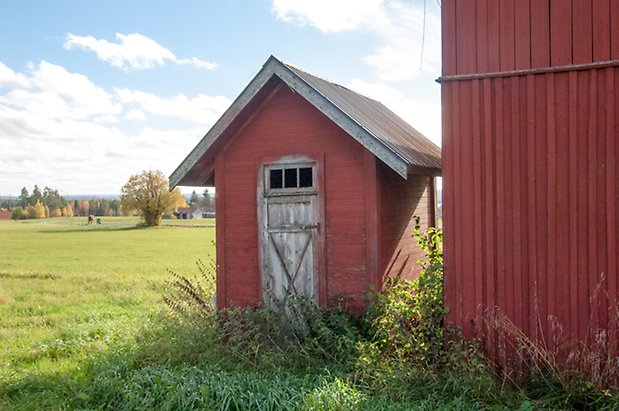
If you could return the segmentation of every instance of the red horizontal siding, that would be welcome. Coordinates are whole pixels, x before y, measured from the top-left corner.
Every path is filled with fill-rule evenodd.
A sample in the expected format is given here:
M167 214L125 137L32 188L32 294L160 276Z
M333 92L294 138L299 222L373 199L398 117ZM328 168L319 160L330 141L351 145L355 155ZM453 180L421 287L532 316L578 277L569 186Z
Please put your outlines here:
M327 295L323 301L328 301L337 295L351 296L355 305L363 305L363 298L369 287L366 262L366 237L363 159L364 148L299 96L283 86L280 91L269 101L243 130L237 135L218 161L221 169L216 172L217 184L217 195L225 197L225 208L218 203L218 262L223 261L220 276L224 276L225 291L217 297L223 302L219 306L245 305L261 302L261 273L259 249L257 210L257 187L261 158L277 158L288 155L306 155L320 162L326 174L324 190L325 215L326 263L328 278L318 279L326 284Z
M435 204L430 192L430 177L418 176L409 176L409 180L404 180L383 164L378 164L379 196L379 264L378 271L381 275L381 281L387 276L393 276L400 275L405 278L412 279L418 275L420 270L417 261L423 257L423 251L417 246L417 239L413 236L415 224L413 216L420 216L422 229L426 229L432 222Z
M442 5L443 31L443 75L482 73L578 64L619 59L619 2L612 0L536 0L532 1L510 0L443 0Z

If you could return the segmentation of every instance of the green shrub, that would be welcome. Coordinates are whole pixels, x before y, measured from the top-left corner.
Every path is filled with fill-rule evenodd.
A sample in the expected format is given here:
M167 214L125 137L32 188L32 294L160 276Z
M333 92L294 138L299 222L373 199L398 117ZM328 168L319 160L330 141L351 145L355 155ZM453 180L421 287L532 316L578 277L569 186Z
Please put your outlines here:
M372 302L367 312L366 321L370 338L383 355L392 356L416 365L431 368L436 368L445 362L444 347L443 318L447 311L443 303L443 277L442 230L431 227L423 234L420 229L419 218L415 216L416 222L414 234L426 257L418 262L423 270L413 282L398 276L387 278L383 291L371 296Z

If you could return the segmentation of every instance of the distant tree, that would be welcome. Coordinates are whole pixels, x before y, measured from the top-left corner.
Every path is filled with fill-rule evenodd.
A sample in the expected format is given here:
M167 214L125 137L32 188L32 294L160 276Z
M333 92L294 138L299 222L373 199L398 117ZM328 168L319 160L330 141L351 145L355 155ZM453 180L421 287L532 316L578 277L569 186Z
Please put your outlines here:
M162 172L150 170L131 176L129 180L121 189L121 198L120 203L123 210L127 211L136 210L142 217L146 226L158 226L164 213L168 213L184 203L185 201L177 187L169 192L169 182Z
M67 202L59 193L57 189L52 189L46 186L43 191L43 203L49 208L50 212L55 214L55 210L64 208Z
M120 215L120 201L115 199L110 201L110 210L114 211L112 215Z
M42 218L46 218L48 216L46 213L46 207L41 201L37 200L34 206L33 206L35 214L34 218L38 219Z
M89 200L81 199L79 200L78 201L78 207L79 213L78 215L82 216L86 216L90 214L90 204Z
M38 202L39 202L43 203L44 201L42 193L38 186L39 185L35 185L33 189L32 193L29 199L29 204L33 205L34 206Z
M24 209L28 206L30 197L30 195L26 187L21 188L21 193L19 197L19 203L23 210Z
M192 207L196 206L199 204L200 200L198 195L194 189L190 197L189 205Z
M20 207L14 207L12 210L12 217L10 217L14 220L22 219L26 218L24 214L24 209Z
M73 217L74 215L73 204L74 203L68 202L66 207L65 209L64 216L69 217Z
M214 200L207 187L203 193L203 197L201 203L202 205L208 209L212 208L214 204Z

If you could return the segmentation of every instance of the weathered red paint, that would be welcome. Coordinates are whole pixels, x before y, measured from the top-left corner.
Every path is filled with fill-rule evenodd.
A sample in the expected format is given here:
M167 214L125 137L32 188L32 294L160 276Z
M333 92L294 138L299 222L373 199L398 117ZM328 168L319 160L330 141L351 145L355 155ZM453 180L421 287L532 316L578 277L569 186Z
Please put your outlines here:
M616 328L619 286L617 282L617 256L619 252L618 177L619 95L616 84L619 72L619 2L607 0L582 0L490 1L444 0L442 4L443 30L443 168L445 253L445 298L450 310L447 320L462 327L466 336L484 337L486 349L493 355L503 355L494 333L479 326L484 310L498 308L530 337L552 339L554 317L562 324L564 335L591 343L592 331Z
M303 155L315 160L320 174L319 192L323 218L321 222L319 252L319 304L326 305L338 297L352 297L352 310L360 310L365 304L364 295L372 288L380 288L389 263L410 269L419 252L413 249L411 218L413 214L420 215L427 225L431 206L427 197L431 177L411 176L406 181L385 165L305 100L286 86L282 86L260 104L239 131L229 136L215 159L215 179L217 190L217 299L219 307L244 306L259 303L262 299L260 257L256 191L261 167L267 160L289 155Z

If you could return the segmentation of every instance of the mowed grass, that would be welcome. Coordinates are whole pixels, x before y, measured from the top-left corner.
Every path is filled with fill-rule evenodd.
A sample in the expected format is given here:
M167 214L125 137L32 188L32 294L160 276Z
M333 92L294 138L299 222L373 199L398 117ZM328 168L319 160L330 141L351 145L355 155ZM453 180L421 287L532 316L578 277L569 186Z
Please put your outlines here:
M154 313L163 309L162 296L166 286L164 281L170 278L168 269L185 274L195 273L195 261L214 258L214 227L175 227L135 228L137 218L102 218L102 224L87 225L84 217L26 221L0 221L0 386L6 387L25 380L52 379L60 375L70 379L78 378L85 361L115 346L132 339ZM0 395L0 409L3 403Z

